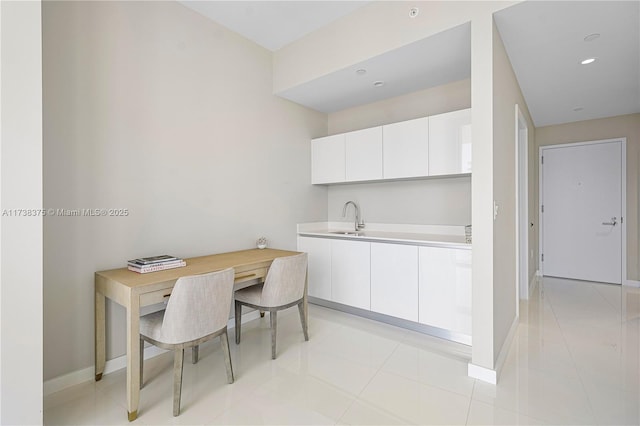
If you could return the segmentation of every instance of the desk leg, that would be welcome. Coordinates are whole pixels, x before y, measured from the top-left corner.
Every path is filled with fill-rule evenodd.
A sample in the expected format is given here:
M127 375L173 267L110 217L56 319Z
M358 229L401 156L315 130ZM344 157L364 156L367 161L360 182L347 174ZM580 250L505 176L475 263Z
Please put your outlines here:
M104 371L106 361L105 348L105 296L97 291L95 291L95 349L95 381L100 381Z
M309 324L308 317L308 270L305 279L305 284L303 298L303 306L304 312L305 322L307 325L307 329Z
M128 419L130 422L137 418L139 402L140 388L140 350L139 317L140 313L139 302L139 296L133 293L130 297L130 304L127 310L127 373L126 377L127 395Z

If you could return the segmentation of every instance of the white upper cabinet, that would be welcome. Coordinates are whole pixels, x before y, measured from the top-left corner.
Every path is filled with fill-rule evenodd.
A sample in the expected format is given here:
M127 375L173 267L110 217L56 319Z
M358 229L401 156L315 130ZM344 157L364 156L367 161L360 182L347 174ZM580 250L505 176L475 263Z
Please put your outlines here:
M429 116L429 176L468 173L472 172L471 141L471 108L437 115Z
M338 134L336 135L311 140L312 184L333 183L345 182L345 134Z
M384 178L387 179L417 177L429 176L429 121L427 117L417 119L391 124L383 126L383 162Z
M346 133L345 138L345 162L346 164L345 181L350 182L372 180L379 180L383 178L382 151L383 138L382 126Z
M322 184L418 178L472 173L471 109L457 111L340 134L312 140L312 184Z

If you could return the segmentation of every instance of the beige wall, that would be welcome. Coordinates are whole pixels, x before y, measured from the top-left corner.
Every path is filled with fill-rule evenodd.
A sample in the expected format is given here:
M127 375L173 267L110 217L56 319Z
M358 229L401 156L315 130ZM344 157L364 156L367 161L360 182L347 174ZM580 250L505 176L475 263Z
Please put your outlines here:
M355 201L359 204L365 221L375 223L430 224L465 225L471 223L471 177L459 177L377 183L366 183L328 186L328 220L333 221L345 220L341 214L344 203L349 200ZM329 134L333 134L392 123L471 107L470 79L419 91L409 94L329 114Z
M436 114L468 108L471 106L471 79L467 79L426 89L384 100L343 110L329 114L328 119L329 134L333 134L345 132L423 117Z
M43 7L44 123L44 204L51 208L128 208L127 217L47 217L44 224L44 380L93 365L93 272L99 270L124 266L127 259L163 253L184 257L253 247L258 236L267 236L271 246L287 249L296 248L296 223L327 219L327 189L310 185L310 138L327 134L327 117L272 95L272 53L174 2L44 2ZM125 354L124 310L116 304L108 304L107 359Z
M640 280L640 273L639 208L640 152L640 114L633 114L608 118L591 120L551 126L536 128L536 147L549 145L609 139L623 137L627 138L627 253L627 276L622 279ZM535 202L537 207L539 201L539 182L536 176L535 182ZM532 164L538 174L538 161L539 151L537 148ZM536 234L534 238L537 243L539 236Z
M494 221L494 258L493 262L494 274L494 321L495 333L494 350L497 357L503 345L512 326L517 317L517 245L516 241L517 229L517 205L516 188L517 184L516 163L516 124L515 105L518 104L527 123L533 123L498 30L494 24L493 29L493 143L493 188L494 198L499 210ZM534 145L534 128L528 124L528 146L530 155Z
M1 76L0 85L0 123L0 189L2 213L0 219L0 425L42 424L42 362L43 358L42 337L43 328L42 307L43 272L42 261L43 240L42 233L43 222L39 213L42 206L42 38L40 21L41 11L40 2L4 2L0 3Z

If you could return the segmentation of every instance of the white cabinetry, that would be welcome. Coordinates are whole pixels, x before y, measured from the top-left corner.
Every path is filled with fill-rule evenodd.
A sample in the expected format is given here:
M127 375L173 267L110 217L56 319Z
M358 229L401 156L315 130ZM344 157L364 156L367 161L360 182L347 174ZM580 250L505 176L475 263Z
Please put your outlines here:
M429 117L429 175L446 175L466 173L471 173L472 169L471 142L471 109L465 109Z
M371 310L380 313L417 322L418 318L418 246L378 243L371 243Z
M308 253L308 292L309 296L331 300L331 239L303 237L298 237L298 251L300 251Z
M383 126L383 167L385 179L416 177L429 176L429 121L427 117L391 124Z
M345 182L345 133L311 140L312 176L311 180L313 184Z
M428 247L419 247L419 322L424 324L471 336L471 250Z
M340 134L312 140L312 184L321 184L415 178L435 176L472 173L471 117L471 108L457 111Z
M372 180L378 180L383 178L382 149L382 126L346 133L345 138L345 161L346 165L345 180L349 182Z
M345 240L337 240L331 240L331 300L346 305L368 310L370 309L370 243L366 242Z

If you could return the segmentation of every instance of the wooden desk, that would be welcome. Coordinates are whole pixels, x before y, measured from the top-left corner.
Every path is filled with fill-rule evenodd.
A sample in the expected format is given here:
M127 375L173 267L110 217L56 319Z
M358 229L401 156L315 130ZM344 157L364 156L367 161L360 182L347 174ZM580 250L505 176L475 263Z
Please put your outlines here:
M263 281L274 258L295 255L299 252L270 249L252 249L186 259L187 266L179 268L144 274L138 274L124 268L95 272L95 381L101 380L105 366L105 297L110 299L125 307L127 326L127 376L127 400L129 421L136 420L139 404L139 357L140 353L139 332L140 307L160 303L167 299L177 279L183 276L207 273L232 267L235 269L235 284L256 280ZM305 298L304 309L307 316L307 292L305 284Z

